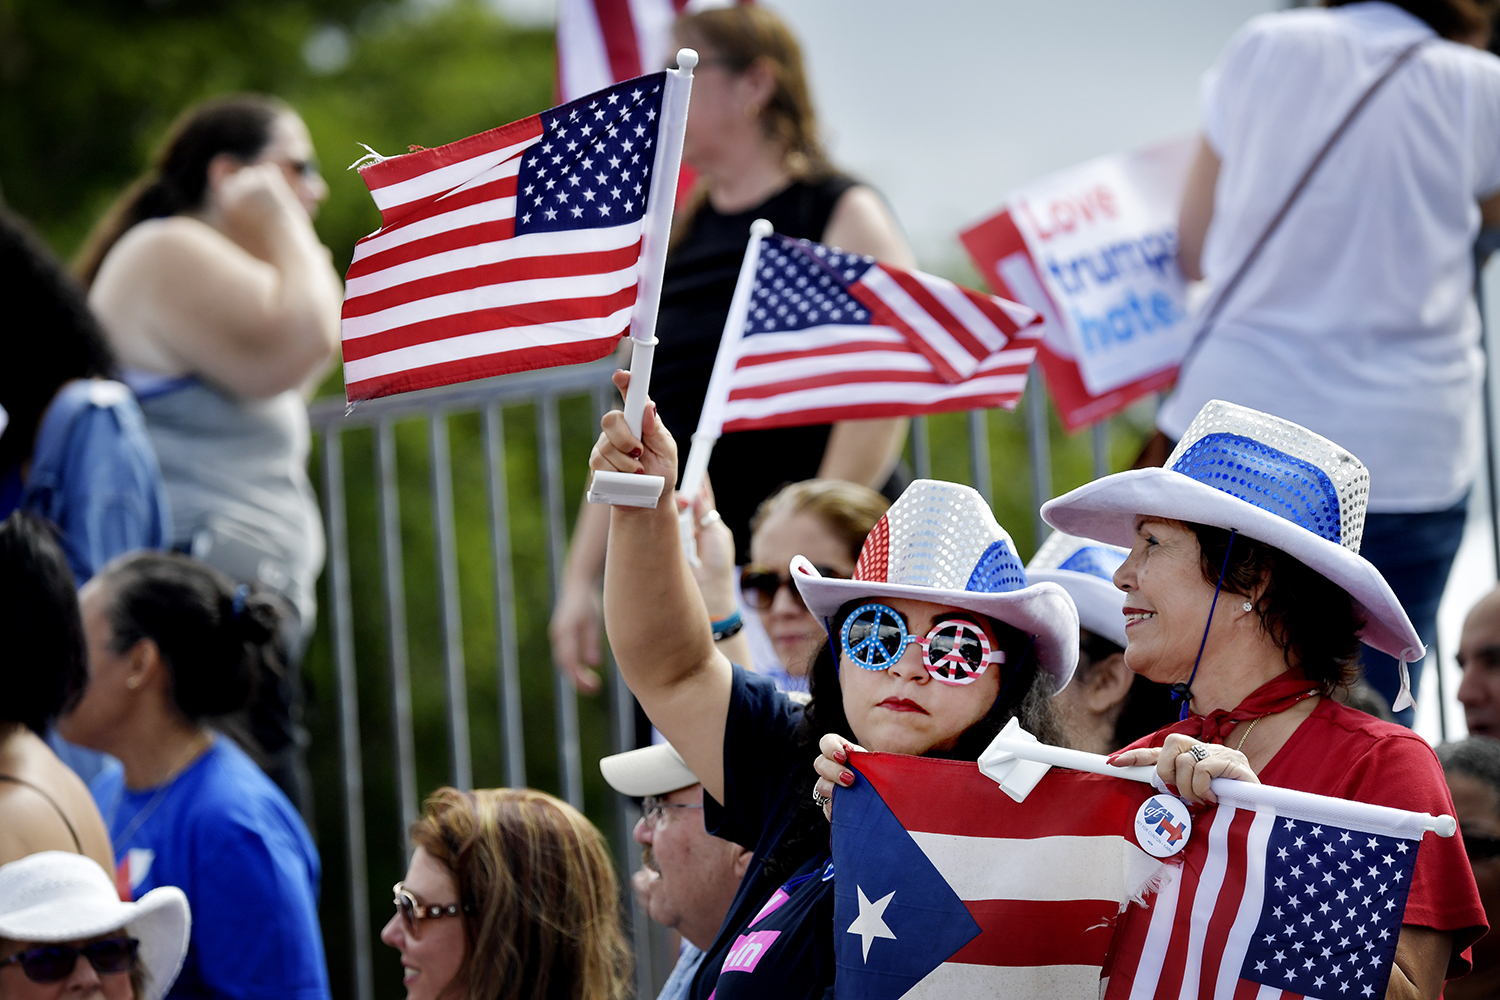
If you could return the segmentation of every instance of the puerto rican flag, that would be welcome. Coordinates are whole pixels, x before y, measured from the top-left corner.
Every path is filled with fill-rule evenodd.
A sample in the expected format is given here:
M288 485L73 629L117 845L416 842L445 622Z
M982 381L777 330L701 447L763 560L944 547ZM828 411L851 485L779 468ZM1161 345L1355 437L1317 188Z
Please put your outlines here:
M1053 768L1020 804L1014 801L974 764L880 753L850 754L860 779L834 795L836 996L848 1000L883 1000L964 997L1098 1000L1101 974L1121 909L1160 876L1163 864L1136 845L1132 835L1137 811L1154 792L1150 786L1128 780Z
M759 257L745 268L735 297L744 303L742 313L731 310L730 325L720 349L735 352L722 411L722 432L997 407L1013 409L1022 394L1037 344L1029 329L1039 317L1025 306L960 287L945 279L878 263L872 258L772 233L749 246Z
M378 160L359 169L384 220L380 229L358 242L347 278L342 327L345 382L350 401L530 369L596 360L609 354L629 328L636 301L645 226L669 226L671 206L648 206L654 172L672 167L658 162L665 91L680 84L673 71L627 81L517 122L445 146Z

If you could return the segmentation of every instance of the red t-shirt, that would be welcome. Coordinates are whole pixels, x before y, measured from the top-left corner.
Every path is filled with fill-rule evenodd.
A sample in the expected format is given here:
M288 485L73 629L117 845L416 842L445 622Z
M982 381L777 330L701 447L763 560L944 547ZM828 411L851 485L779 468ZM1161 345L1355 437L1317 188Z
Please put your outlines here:
M1264 784L1437 815L1455 813L1442 768L1428 743L1409 729L1380 720L1325 697L1257 776ZM1489 929L1470 866L1460 836L1445 838L1429 831L1421 842L1403 922L1454 934L1454 945L1446 977L1450 979L1466 974L1472 968L1467 949ZM1126 748L1162 746L1168 734L1179 732L1197 733L1199 724L1192 720L1163 728Z

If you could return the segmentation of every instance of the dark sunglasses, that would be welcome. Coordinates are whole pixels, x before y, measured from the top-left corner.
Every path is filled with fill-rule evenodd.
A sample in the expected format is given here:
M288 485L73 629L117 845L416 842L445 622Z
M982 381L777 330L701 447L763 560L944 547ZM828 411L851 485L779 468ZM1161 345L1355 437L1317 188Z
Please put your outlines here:
M1464 848L1471 863L1487 860L1500 856L1500 838L1476 836L1471 836L1464 834L1463 839Z
M762 567L751 565L742 570L740 583L743 599L747 605L758 611L766 611L770 609L781 587L790 587L790 594L797 605L806 608L790 576ZM826 566L814 567L824 578L846 579L845 574Z
M419 925L421 920L457 916L461 914L471 914L477 911L471 906L461 906L457 903L442 905L420 905L410 891L405 889L403 883L398 882L393 887L394 903L401 918L405 931L414 939L419 938Z
M0 961L0 967L12 964L20 964L26 977L33 982L45 984L61 981L72 975L79 955L87 959L97 973L102 975L129 972L135 967L139 942L133 938L124 937L94 941L79 947L65 944L45 945L16 953Z

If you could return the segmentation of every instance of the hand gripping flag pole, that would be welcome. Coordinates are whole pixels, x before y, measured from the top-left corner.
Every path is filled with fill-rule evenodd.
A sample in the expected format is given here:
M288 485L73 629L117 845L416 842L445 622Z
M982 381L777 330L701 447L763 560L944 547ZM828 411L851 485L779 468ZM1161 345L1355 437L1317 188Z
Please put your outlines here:
M1310 817L1335 813L1330 822L1373 831L1401 832L1407 835L1429 831L1447 839L1458 831L1454 816L1414 812L1376 804L1332 798L1312 793L1226 778L1214 778L1210 787L1218 799L1269 807ZM1154 766L1120 767L1109 764L1106 756L1054 746L1001 734L993 740L980 759L980 770L994 778L1001 772L996 766L1012 760L1028 761L1149 783L1161 791L1167 790Z
M694 68L700 60L696 51L687 47L677 52L677 69L667 71L663 102L663 120L649 193L649 204L642 231L642 256L638 295L630 326L632 346L631 381L623 412L629 428L639 439L657 340L655 334L662 285ZM587 496L588 502L640 507L655 507L665 485L663 477L600 471L594 473Z

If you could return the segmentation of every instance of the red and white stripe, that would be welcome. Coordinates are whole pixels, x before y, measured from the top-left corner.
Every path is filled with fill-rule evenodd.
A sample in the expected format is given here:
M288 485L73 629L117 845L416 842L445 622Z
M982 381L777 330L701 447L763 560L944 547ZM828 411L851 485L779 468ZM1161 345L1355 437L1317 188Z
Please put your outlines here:
M587 231L515 235L516 182L521 152L541 138L541 118L535 116L449 145L376 162L361 169L386 225L358 243L348 275L343 312L343 345L346 388L351 401L517 371L595 360L608 354L628 328L636 294L643 222Z
M1013 410L1026 386L1027 374L1035 355L1035 341L1016 340L978 364L969 378L956 384L945 380L928 357L913 347L907 336L891 326L827 325L794 332L747 335L743 338L723 414L724 432L999 407Z
M1058 1000L1098 1000L1101 973L1122 905L1143 892L1162 866L1126 837L1140 803L1152 793L1148 786L1115 778L1053 768L1021 804L1013 801L973 764L945 762L940 780L935 780L928 759L881 755L874 758L853 761L969 910L982 932L905 994L903 1000L932 1000L949 997L1045 997Z
M690 0L558 0L556 30L558 100L563 103L619 82L662 69L668 64L671 25Z
M875 264L848 291L870 309L874 322L901 331L931 362L933 367L946 382L955 383L971 378L994 353L1002 349L1019 330L1038 321L1038 313L1021 304L973 291L937 276Z

